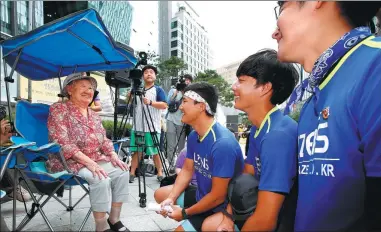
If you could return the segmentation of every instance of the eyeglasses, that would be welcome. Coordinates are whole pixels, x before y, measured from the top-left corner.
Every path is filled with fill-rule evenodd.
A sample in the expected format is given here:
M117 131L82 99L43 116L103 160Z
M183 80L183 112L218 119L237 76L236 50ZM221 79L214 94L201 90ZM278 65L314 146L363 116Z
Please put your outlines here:
M280 6L276 6L274 9L274 12L275 14L276 19L277 21L281 12Z

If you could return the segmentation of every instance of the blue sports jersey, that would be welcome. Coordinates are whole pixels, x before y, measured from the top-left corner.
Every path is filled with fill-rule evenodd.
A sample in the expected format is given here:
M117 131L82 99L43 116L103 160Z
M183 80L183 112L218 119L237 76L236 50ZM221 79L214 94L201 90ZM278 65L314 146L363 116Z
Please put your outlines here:
M244 164L242 151L232 132L217 122L215 122L203 138L199 139L198 134L194 131L191 132L188 138L187 147L187 158L192 159L193 160L198 186L196 196L196 200L198 201L211 191L212 185L212 177L229 178L233 178L242 173ZM227 206L227 200L224 203L212 209L216 213Z
M344 56L319 87L321 91L316 106L316 114L314 108L315 104L313 100L308 100L302 108L298 130L299 164L299 193L295 227L296 231L304 231L343 230L352 229L359 232L363 226L361 220L364 210L365 177L381 177L381 41L381 37L375 38L373 36L366 39L353 48Z
M297 170L296 166L297 156L297 123L288 116L284 116L282 112L276 107L269 111L258 130L254 125L251 129L250 136L251 135L247 157L244 162L253 166L255 171L255 176L259 183L259 190L275 192L288 193L293 185L293 180L296 176Z

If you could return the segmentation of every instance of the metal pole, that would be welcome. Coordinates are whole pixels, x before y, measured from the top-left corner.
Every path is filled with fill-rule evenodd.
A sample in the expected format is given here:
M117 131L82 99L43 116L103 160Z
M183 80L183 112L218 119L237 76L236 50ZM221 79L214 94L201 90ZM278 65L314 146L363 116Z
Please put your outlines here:
M34 14L34 2L32 1L28 1L28 31L29 31L33 30ZM29 78L28 80L28 101L31 102L32 102L32 82Z

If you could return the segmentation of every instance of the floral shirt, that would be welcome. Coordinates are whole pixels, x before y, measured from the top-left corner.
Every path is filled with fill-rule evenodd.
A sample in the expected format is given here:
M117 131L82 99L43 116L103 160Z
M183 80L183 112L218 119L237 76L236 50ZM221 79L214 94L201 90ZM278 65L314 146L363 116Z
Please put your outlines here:
M88 108L88 117L83 116L77 107L71 101L67 101L63 103L56 103L51 105L48 120L49 139L59 144L64 157L70 170L77 174L80 169L85 166L72 158L74 154L81 152L96 162L101 161L110 161L111 155L114 150L113 143L106 136L106 132L102 125L100 116ZM53 173L63 171L64 169L62 163L56 155L50 155L46 165L48 170Z

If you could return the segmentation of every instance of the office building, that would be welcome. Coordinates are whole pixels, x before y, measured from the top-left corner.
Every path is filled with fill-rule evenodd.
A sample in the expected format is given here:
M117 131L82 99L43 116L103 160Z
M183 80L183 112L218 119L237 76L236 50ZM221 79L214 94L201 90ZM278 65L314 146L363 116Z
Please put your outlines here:
M121 42L127 45L131 44L130 43L131 35L131 26L133 14L133 8L129 1L118 1L117 4L113 1L44 1L44 11L45 13L44 22L47 23L72 13L90 8L94 8L98 12L107 28L115 41Z
M209 44L208 32L206 30L200 23L200 18L196 11L191 6L187 1L178 1L174 3L167 2L165 3L159 3L159 47L160 54L164 59L168 56L176 56L184 60L188 67L187 73L196 76L198 72L202 72L212 66L212 55ZM166 24L170 16L172 17L169 25ZM170 26L170 33L166 32L168 26ZM176 9L176 12L171 12L171 9ZM171 44L166 44L168 40ZM169 40L165 39L169 36Z
M0 1L0 39L2 40L10 38L18 35L23 34L34 28L41 26L44 22L43 5L43 1ZM14 97L20 97L20 82L19 75L15 72L13 75L14 83L9 83L9 89L11 98L10 100L14 103ZM1 87L0 85L1 91L0 102L6 102L6 97L5 84L4 79L5 75L1 58L1 69L0 73L1 81L0 79ZM7 76L11 69L7 64ZM3 56L2 51L0 55Z
M170 56L170 36L172 13L172 1L158 1L158 9L159 37L159 56L163 59L168 59Z
M216 69L216 71L219 75L223 77L223 79L229 83L229 84L233 84L237 78L236 76L236 72L239 66L242 62L242 60L240 60L221 67Z

